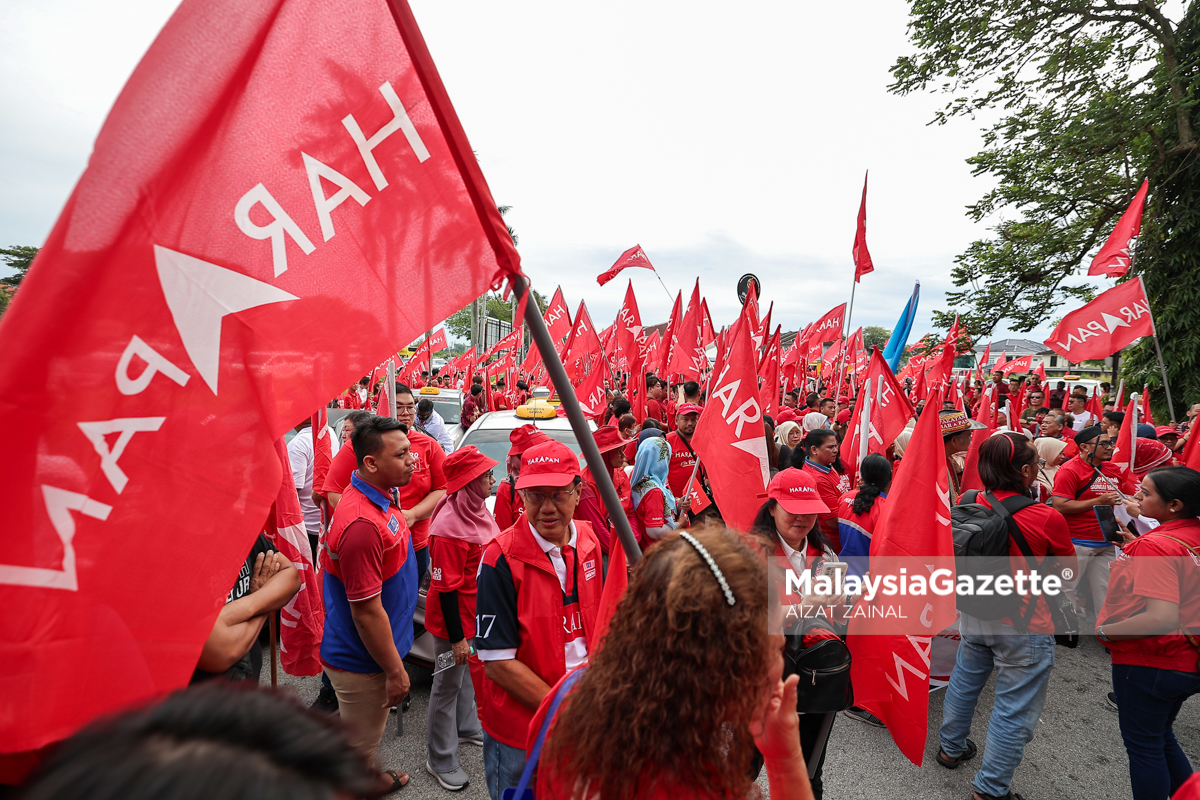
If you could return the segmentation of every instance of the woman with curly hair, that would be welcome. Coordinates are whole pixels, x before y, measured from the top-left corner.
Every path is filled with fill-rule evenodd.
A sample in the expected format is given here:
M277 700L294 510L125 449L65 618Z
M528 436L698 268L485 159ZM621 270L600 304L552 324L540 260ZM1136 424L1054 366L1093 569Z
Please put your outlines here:
M639 443L634 461L634 467L630 478L633 513L628 517L643 552L672 530L689 527L688 509L691 503L685 498L675 498L668 485L671 446L664 437L652 435Z
M751 765L756 745L766 762L772 799L811 800L812 796L800 747L796 707L796 677L783 681L783 636L770 634L766 565L761 554L735 534L715 524L666 537L641 560L614 615L606 638L552 719L539 767L536 795L540 798L607 799L698 797L745 797L752 787ZM549 694L529 727L531 749L558 687Z

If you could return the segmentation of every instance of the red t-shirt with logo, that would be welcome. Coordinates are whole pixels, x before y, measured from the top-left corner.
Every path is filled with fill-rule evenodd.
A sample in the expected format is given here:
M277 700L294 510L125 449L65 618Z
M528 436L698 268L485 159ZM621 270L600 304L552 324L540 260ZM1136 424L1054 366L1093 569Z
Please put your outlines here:
M677 431L673 431L665 437L671 448L671 454L669 463L668 486L675 497L682 497L696 465L696 459L681 435Z
M401 507L405 511L413 508L432 491L447 488L443 467L445 453L434 439L416 431L410 431L409 438L414 471L410 483L397 489ZM352 447L342 447L333 459L323 487L324 492L343 494L358 463ZM414 523L411 529L414 550L421 550L428 545L430 519L427 517Z
M1136 483L1129 471L1111 462L1103 462L1099 468L1101 475L1076 498L1076 494L1093 479L1094 469L1077 456L1058 467L1054 482L1053 496L1071 500L1085 500L1094 498L1106 493L1119 490L1128 495L1134 494L1137 489ZM1080 513L1061 515L1066 519L1071 539L1101 542L1105 541L1093 508Z
M1098 617L1098 627L1127 619L1145 610L1147 597L1179 604L1180 627L1194 631L1200 630L1200 560L1184 546L1166 537L1178 539L1200 552L1200 521L1193 519L1168 521L1125 546L1111 566L1107 597ZM1114 663L1188 672L1200 672L1200 654L1181 633L1131 640L1106 642Z
M802 469L814 478L820 498L830 510L826 513L818 514L818 521L834 552L840 552L841 547L838 526L838 503L842 495L850 489L848 476L840 473L831 467L824 471L816 467L806 459Z
M660 489L654 488L645 493L630 518L637 539L643 551L659 541L648 536L647 529L654 528L660 528L667 525L667 511L665 503L665 496Z
M476 578L484 546L445 536L431 535L429 539L430 561L430 581L426 601L425 628L436 636L449 640L449 633L441 610L440 593L453 591L457 592L461 623L465 638L469 639L475 636L476 603L477 589Z
M652 418L662 423L664 431L666 429L667 417L666 412L662 404L657 400L649 397L646 401L646 410L647 418Z

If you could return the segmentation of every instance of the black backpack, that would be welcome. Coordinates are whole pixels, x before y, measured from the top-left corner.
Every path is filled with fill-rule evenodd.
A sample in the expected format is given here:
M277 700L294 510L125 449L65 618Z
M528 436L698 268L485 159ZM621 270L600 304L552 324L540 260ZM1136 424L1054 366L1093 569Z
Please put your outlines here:
M959 504L951 509L951 521L957 576L973 575L975 585L993 585L996 577L1002 575L1012 576L1009 545L1015 523L1011 516L1037 502L1027 497L1015 496L1002 502L989 493L985 495L992 508L976 503L979 491L965 493ZM1022 596L1013 591L1006 595L979 596L959 594L957 598L958 611L983 620L993 620L1011 616L1017 629L1023 632L1029 619L1018 619L1016 615L1022 603ZM1027 615L1031 617L1034 604L1030 602ZM1019 545L1025 545L1024 537L1020 537Z

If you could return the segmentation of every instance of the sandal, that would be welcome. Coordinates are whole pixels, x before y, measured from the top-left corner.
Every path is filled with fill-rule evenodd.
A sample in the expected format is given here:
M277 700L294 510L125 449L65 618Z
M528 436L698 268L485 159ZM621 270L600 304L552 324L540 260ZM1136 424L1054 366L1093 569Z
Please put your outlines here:
M962 762L971 760L977 754L977 747L973 741L968 738L965 741L966 750L956 758L947 757L940 748L936 756L936 761L944 767L952 770L957 768Z
M409 775L395 770L384 770L381 774L391 776L392 780L391 786L382 792L383 795L394 793L408 784L411 779Z

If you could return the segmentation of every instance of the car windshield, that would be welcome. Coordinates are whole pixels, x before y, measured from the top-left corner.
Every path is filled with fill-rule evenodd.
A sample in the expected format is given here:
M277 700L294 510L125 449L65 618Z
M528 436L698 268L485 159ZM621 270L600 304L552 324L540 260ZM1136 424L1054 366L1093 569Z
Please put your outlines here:
M510 430L490 430L476 429L464 438L460 446L472 445L478 448L482 453L498 462L492 471L497 485L507 477L506 462L507 454L511 445L509 438ZM581 449L572 430L543 430L542 432L571 448L579 456ZM585 466L581 457L581 467Z
M448 400L432 400L434 409L442 418L447 425L460 423L461 417L461 409L459 403L455 400Z

